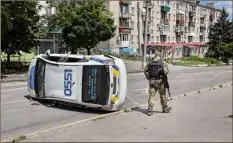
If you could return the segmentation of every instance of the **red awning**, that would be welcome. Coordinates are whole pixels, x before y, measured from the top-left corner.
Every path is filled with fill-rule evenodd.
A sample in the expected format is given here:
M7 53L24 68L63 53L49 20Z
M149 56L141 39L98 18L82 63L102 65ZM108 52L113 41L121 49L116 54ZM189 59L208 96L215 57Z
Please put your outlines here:
M185 47L190 46L193 48L195 47L193 46L199 46L206 45L206 44L198 42L193 42L191 43L148 43L147 46L161 46L168 47L183 46L187 46ZM144 44L145 43L141 44L144 45Z
M190 48L199 48L197 46L189 45L184 45L185 47Z

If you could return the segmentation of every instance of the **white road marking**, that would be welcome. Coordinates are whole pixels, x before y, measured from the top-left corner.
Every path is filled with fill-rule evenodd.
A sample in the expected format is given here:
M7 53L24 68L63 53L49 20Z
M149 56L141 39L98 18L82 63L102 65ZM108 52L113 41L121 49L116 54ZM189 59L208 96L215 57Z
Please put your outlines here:
M131 98L128 96L125 97L127 98L132 102L135 104L139 105L139 103L135 101Z
M2 87L14 86L19 85L27 85L27 83L23 82L16 82L18 83L14 82L16 83L2 83L1 86Z
M25 101L24 99L23 101L12 102L4 103L1 104L5 105L10 105L20 103L31 102L28 100Z
M5 90L1 90L1 92L4 92L17 90L22 89L26 89L28 87L22 87L18 88L10 89Z

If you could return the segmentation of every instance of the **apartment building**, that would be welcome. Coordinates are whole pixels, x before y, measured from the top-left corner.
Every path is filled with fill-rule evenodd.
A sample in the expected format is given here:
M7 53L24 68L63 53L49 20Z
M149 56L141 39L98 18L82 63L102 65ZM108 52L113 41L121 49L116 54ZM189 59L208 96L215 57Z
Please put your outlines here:
M191 1L152 1L148 2L147 32L145 32L146 15L145 12L146 5L146 1L108 1L107 5L112 13L117 27L116 34L113 38L108 41L100 43L96 48L105 48L110 49L114 52L119 53L123 49L134 49L133 51L138 53L142 53L145 36L147 36L147 42L149 47L147 52L149 53L152 48L152 50L159 46L170 47L168 52L173 51L172 57L179 57L183 56L203 53L207 50L204 45L208 40L209 25L214 23L220 15L220 10L205 6L199 5L199 1L189 2Z
M205 6L199 5L199 1L186 0L166 1L150 1L147 3L148 7L148 17L146 22L146 14L145 10L146 6L146 1L127 1L121 0L119 1L106 1L106 5L111 12L115 22L117 29L114 37L109 40L104 42L100 42L96 49L100 49L105 50L108 52L119 53L123 52L128 51L139 54L142 54L143 50L143 46L146 35L147 37L147 53L153 53L157 46L161 46L166 47L167 51L166 56L176 58L197 54L201 56L208 50L204 45L208 40L209 25L215 23L217 19L220 15L220 10L212 8L214 7L213 3L210 3ZM40 14L45 14L50 15L55 12L55 9L50 9L45 2L41 1L40 2L44 7ZM147 30L145 33L145 24L147 22Z

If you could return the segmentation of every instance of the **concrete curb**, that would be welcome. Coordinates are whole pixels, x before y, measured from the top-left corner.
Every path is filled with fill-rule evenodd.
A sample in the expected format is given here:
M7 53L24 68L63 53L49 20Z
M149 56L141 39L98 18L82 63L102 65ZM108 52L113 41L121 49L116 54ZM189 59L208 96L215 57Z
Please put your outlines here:
M56 131L63 128L76 124L92 121L96 121L102 119L112 116L117 115L124 112L127 113L127 112L131 112L136 109L142 107L147 106L147 104L144 104L140 105L135 105L132 107L131 107L107 114L105 114L101 115L86 119L71 123L59 126L60 127L55 127L48 129L43 130L31 133L24 135L28 138L31 138L47 132L52 131ZM217 85L211 86L207 88L195 90L195 91L183 94L178 95L173 97L169 97L168 99L169 101L172 100L180 98L189 96L198 94L211 90L213 90L225 87L232 85L232 82L228 82L228 83L219 84ZM10 137L12 138L5 139L0 142L11 142L14 138L15 137ZM156 101L154 102L156 103L160 102L158 101L160 100Z

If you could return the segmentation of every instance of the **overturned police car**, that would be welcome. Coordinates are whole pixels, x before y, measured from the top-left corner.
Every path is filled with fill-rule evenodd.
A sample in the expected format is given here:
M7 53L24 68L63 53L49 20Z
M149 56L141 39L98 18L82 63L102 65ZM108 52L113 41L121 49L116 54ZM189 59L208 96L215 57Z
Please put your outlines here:
M125 100L126 95L127 83L127 75L125 66L123 60L109 55L90 55L90 56L63 54L41 54L34 57L31 61L29 66L28 77L28 87L29 95L33 98L56 101L75 104L80 105L86 107L96 108L104 110L113 111L120 110Z

